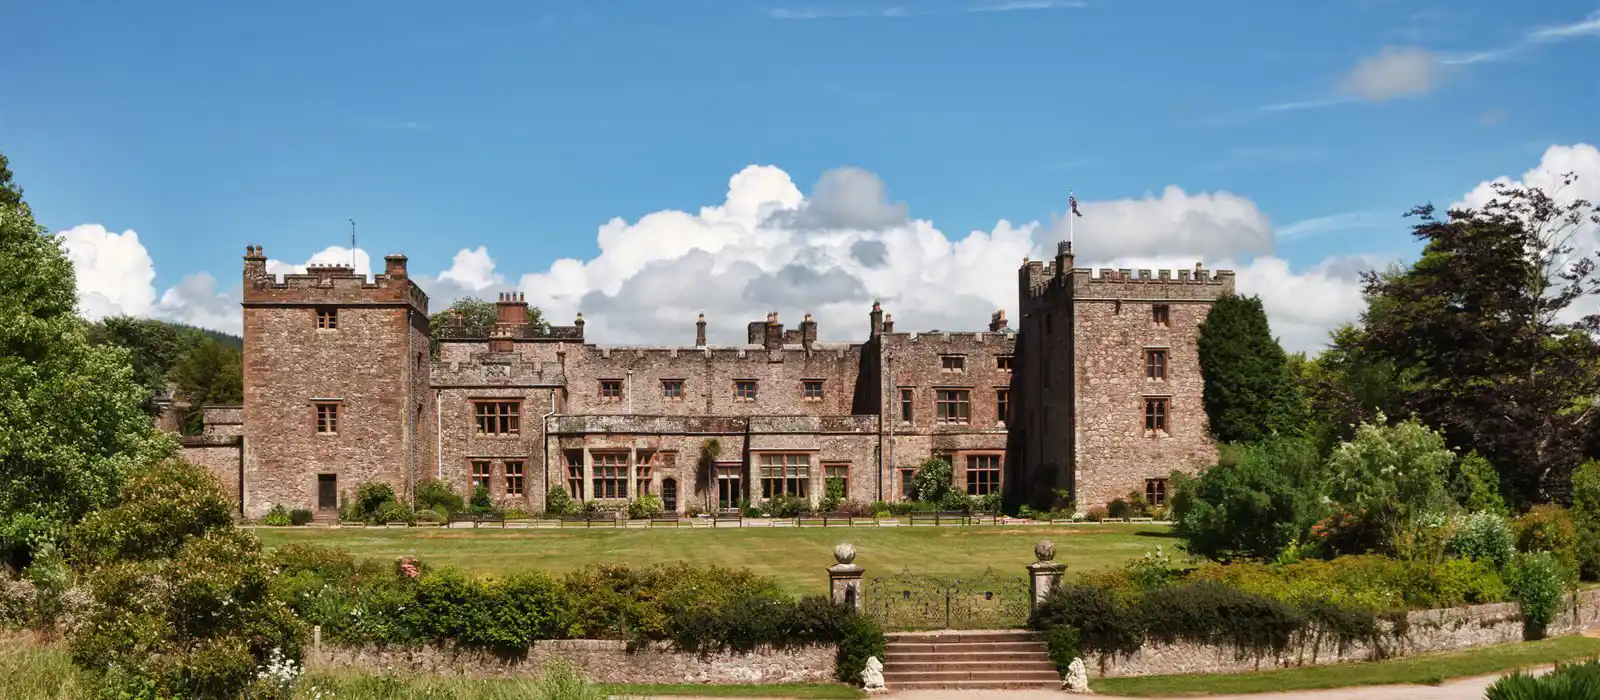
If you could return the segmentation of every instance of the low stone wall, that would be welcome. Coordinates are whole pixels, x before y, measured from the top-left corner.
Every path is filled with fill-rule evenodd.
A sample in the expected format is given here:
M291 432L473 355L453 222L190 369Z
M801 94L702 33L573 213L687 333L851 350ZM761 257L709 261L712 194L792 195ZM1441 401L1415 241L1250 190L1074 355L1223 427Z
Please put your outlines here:
M1523 641L1522 617L1515 602L1464 607L1410 612L1407 616L1407 633L1399 639L1390 638L1380 643L1380 654L1367 644L1354 644L1341 650L1330 640L1305 639L1279 655L1259 657L1221 646L1189 643L1149 644L1129 656L1113 655L1084 659L1102 677L1245 672L1285 667L1312 666L1458 650ZM1600 590L1588 590L1574 594L1546 630L1549 636L1572 634L1600 623Z
M417 647L369 647L353 648L324 645L308 654L307 667L326 670L407 671L423 674L513 678L539 676L548 662L559 659L576 667L594 681L608 683L781 683L824 682L833 681L836 646L827 645L780 649L763 648L749 653L726 652L701 655L677 651L667 644L654 644L629 652L626 642L610 640L556 640L535 642L522 654L504 654L440 644Z

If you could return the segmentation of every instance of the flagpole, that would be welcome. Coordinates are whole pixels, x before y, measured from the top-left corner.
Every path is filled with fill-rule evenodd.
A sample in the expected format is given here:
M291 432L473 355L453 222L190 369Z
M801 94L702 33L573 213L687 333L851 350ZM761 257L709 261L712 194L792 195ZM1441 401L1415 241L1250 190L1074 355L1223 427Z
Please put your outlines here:
M1072 210L1068 212L1069 224L1069 250L1073 248L1074 244L1074 234L1076 214L1075 207L1071 207ZM1075 197L1074 193L1069 190L1069 202L1073 201Z

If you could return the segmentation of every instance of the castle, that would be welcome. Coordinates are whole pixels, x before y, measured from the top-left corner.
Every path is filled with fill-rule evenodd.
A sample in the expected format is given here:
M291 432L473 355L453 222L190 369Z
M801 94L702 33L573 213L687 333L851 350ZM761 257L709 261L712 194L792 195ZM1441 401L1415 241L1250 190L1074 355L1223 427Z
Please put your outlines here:
M1006 504L1049 508L1065 492L1084 510L1137 490L1159 505L1166 500L1166 477L1175 469L1194 470L1217 457L1206 426L1196 345L1198 328L1215 298L1234 289L1231 271L1076 269L1070 244L1062 242L1053 262L1025 261L1019 272L1019 329L997 311L984 331L907 333L874 302L863 342L822 342L811 316L787 329L776 313L749 323L745 345L709 345L701 315L692 345L608 346L585 342L583 317L535 338L521 294L501 294L489 338L440 338L437 358L430 357L428 297L408 275L405 256L387 255L383 272L369 278L344 265L311 266L304 274L270 275L262 247L248 246L244 258L244 406L205 408L205 433L185 440L185 456L217 474L247 518L261 518L273 505L311 509L328 518L363 482L384 481L407 501L420 483L436 478L462 493L483 484L500 504L541 512L548 488L563 487L575 499L619 503L646 493L659 496L669 511L729 509L787 495L817 502L830 479L843 478L849 499L863 502L907 499L918 463L938 455L953 465L954 487L976 496L1000 491Z

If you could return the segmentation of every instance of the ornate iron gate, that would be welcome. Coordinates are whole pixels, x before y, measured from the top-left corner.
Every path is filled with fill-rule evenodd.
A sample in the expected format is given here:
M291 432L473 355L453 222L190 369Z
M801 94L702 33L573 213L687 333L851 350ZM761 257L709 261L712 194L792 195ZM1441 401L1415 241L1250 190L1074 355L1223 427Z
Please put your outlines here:
M865 587L862 604L865 610L885 628L894 630L955 629L1001 629L1025 626L1029 613L1029 588L1025 576L1000 576L991 569L976 577L948 579L905 572L871 579Z

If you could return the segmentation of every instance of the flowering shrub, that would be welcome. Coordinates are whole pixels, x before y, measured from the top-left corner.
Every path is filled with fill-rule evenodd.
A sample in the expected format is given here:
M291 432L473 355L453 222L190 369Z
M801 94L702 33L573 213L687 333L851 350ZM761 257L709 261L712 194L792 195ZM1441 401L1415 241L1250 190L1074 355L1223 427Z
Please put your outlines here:
M1542 638L1559 609L1564 595L1575 584L1575 575L1553 554L1546 551L1519 554L1513 562L1508 577L1523 616L1525 638L1533 639Z
M1482 511L1457 517L1453 535L1448 542L1451 554L1464 559L1489 562L1498 570L1503 570L1510 562L1515 552L1515 544L1511 525L1505 517L1493 511Z
M1547 504L1536 506L1513 521L1517 550L1525 552L1551 552L1565 568L1574 571L1578 569L1578 553L1579 539L1576 524L1568 511L1560 506Z

